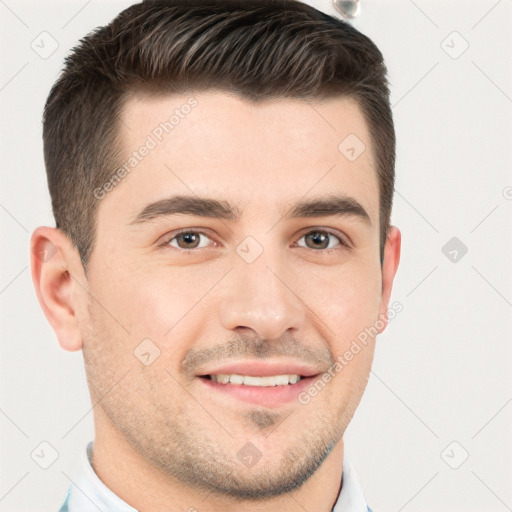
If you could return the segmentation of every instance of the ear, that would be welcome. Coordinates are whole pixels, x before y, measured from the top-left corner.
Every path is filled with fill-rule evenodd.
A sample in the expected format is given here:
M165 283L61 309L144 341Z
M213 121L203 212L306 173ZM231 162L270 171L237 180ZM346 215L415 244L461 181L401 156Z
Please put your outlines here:
M82 342L77 315L78 300L85 287L81 288L75 279L85 280L85 276L78 251L67 237L60 229L47 227L38 227L33 233L31 239L31 268L32 278L37 297L45 315L56 334L61 347L69 351L75 351L82 348Z
M382 268L382 288L380 310L379 318L384 322L384 326L379 330L379 334L384 331L388 323L388 311L390 298L394 279L399 265L401 249L401 232L397 227L392 226L388 234L385 246Z

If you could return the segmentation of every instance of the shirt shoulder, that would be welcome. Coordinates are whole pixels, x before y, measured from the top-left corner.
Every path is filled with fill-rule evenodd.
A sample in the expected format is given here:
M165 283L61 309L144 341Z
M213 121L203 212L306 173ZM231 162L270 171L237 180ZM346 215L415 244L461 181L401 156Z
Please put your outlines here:
M137 512L137 510L130 506L119 497L104 484L96 474L92 465L92 450L93 444L91 441L82 453L80 462L68 491L66 499L58 512L97 512L101 510L107 510L110 512Z
M58 512L69 512L69 500L72 488L72 485L70 485L68 489L67 494L65 501L61 507Z
M354 467L345 453L343 459L342 484L341 490L332 512L373 512L366 503L363 491L360 484L358 476Z

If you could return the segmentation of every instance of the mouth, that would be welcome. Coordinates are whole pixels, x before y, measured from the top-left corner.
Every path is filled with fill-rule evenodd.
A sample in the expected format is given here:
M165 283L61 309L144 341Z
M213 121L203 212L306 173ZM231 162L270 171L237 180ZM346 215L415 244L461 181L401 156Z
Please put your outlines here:
M298 402L298 395L309 387L320 375L319 371L300 365L271 365L255 362L246 364L226 366L220 369L205 373L196 376L205 390L211 394L213 400L220 399L225 403L226 399L234 401L239 408L241 402L260 405L271 408L280 407Z
M269 376L259 376L232 374L215 374L211 375L204 375L199 377L211 380L216 383L223 384L231 384L261 387L271 387L295 384L306 377L295 374L289 374Z

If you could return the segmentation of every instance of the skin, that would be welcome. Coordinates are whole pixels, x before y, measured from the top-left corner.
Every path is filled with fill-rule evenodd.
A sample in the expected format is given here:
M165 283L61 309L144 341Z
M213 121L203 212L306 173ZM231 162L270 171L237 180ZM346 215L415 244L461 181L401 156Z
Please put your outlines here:
M276 100L254 104L220 91L194 93L198 105L98 204L96 241L85 276L78 253L62 231L40 226L32 236L32 274L39 301L64 350L83 350L94 415L95 430L93 467L103 482L136 510L267 511L331 510L340 490L344 433L364 393L373 359L376 339L371 337L363 348L306 406L295 400L277 408L251 404L210 391L194 373L212 361L242 361L257 356L265 361L289 359L306 361L324 373L337 356L342 356L360 332L385 316L400 255L400 231L393 226L386 241L383 266L379 257L379 194L373 154L367 125L353 100L338 98L320 101ZM153 129L193 94L153 97L134 95L124 107L120 133L127 156L142 145ZM225 200L236 204L242 214L237 222L182 214L132 224L133 219L147 204L179 193ZM283 218L281 213L297 200L341 193L355 198L369 214L370 224L354 216L327 216L315 218ZM350 251L332 237L330 254L303 236L313 230L332 230L351 243ZM352 163L337 148L351 132L364 142L366 150ZM161 350L158 358L147 367L134 356L134 349L147 337ZM250 264L236 252L237 246L250 235L264 251ZM180 228L193 228L205 232L198 249L173 237ZM261 452L261 459L251 467L242 464L236 454L250 441ZM44 261L34 255L47 249L52 256Z

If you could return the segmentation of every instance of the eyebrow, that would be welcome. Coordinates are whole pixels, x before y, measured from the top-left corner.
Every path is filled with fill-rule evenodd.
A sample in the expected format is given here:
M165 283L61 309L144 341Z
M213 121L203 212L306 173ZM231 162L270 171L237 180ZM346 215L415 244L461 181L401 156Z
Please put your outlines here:
M144 207L130 224L139 224L159 218L179 214L221 219L235 222L239 220L242 212L238 207L226 201L203 197L182 195L178 195L153 202ZM294 203L282 214L282 218L311 218L327 216L344 216L357 218L371 226L370 216L361 204L354 198L344 195L331 195L323 197L315 198Z

